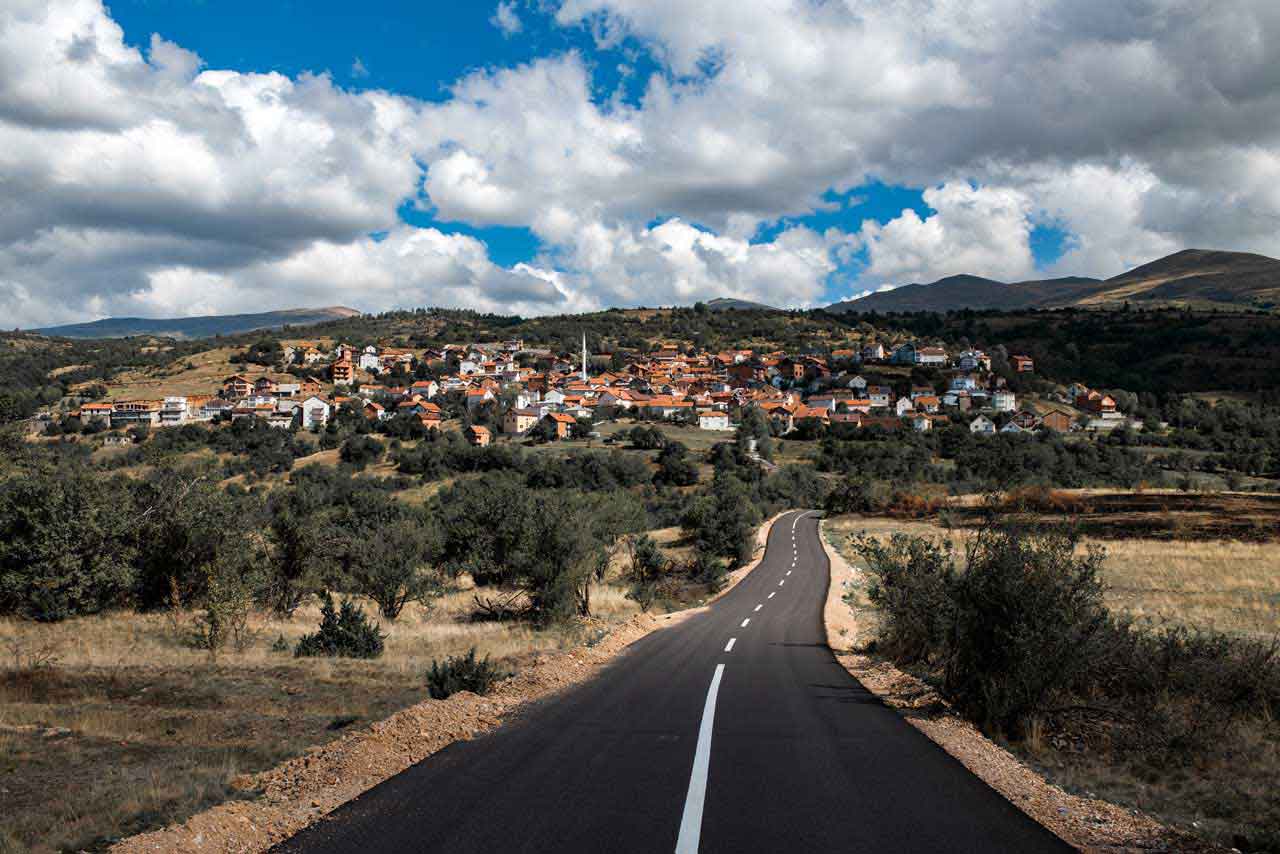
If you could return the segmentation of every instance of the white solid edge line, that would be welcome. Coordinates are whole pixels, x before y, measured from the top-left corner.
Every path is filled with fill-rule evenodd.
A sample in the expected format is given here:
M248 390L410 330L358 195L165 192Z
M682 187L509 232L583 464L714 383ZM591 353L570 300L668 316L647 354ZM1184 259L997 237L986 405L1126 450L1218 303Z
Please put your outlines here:
M677 854L697 854L705 800L716 700L725 665L721 663L716 666L704 707L689 785L675 850Z
M731 638L728 642L724 650L725 653L731 652L736 642L736 638Z

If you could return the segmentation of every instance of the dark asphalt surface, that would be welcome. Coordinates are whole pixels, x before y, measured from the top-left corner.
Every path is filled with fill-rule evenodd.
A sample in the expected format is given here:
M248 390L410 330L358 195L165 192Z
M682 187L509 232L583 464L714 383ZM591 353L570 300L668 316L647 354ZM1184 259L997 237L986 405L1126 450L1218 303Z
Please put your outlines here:
M315 854L403 852L675 852L708 690L718 663L725 666L716 701L699 848L703 852L1064 852L1072 849L1032 821L870 694L840 666L826 646L821 622L829 569L818 535L815 515L785 514L773 527L764 559L753 572L707 611L637 641L590 682L535 706L513 722L479 739L450 746L337 810L333 815L273 850Z

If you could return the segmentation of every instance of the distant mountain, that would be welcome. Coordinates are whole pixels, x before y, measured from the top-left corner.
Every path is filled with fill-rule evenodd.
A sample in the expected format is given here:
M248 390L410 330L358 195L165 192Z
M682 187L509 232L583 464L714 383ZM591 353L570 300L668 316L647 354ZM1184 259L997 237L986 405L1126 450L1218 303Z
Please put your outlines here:
M775 311L779 309L760 303L733 298L717 298L705 302L707 308L713 311L738 310L751 310Z
M360 315L359 311L344 306L308 309L292 309L253 314L217 315L164 319L142 318L108 318L91 322L30 330L44 335L72 338L114 338L141 335L187 339L205 338L220 335L233 335L252 331L279 328L286 325L303 326Z
M1187 249L1104 281L1078 277L1008 283L966 275L951 276L930 284L912 284L829 306L828 311L947 311L967 308L1011 310L1076 306L1108 306L1130 301L1140 303L1215 303L1258 306L1280 305L1280 261L1256 254Z

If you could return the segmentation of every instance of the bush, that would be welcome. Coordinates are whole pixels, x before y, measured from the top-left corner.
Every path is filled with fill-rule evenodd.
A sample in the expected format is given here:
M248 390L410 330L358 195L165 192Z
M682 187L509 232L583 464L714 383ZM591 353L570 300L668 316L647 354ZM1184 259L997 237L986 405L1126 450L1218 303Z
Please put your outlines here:
M494 684L510 675L493 664L487 656L479 661L476 657L476 650L473 646L465 656L450 657L443 662L433 661L426 678L429 695L435 699L444 699L459 691L467 691L477 694L487 694Z
M879 608L882 616L878 642L889 655L904 663L924 662L943 650L954 611L950 597L955 575L954 559L950 543L896 534L885 544L873 538L861 537L853 542L854 550L866 563L872 577L868 593L871 602Z
M383 654L385 637L376 623L370 623L362 610L349 600L343 600L340 610L335 611L332 596L326 591L321 623L317 632L301 637L294 651L295 657L327 656L372 659Z
M1072 685L1089 664L1088 647L1107 619L1100 573L1104 552L1092 547L1084 555L1076 556L1076 537L1063 531L1037 531L1025 528L993 525L980 529L966 548L967 568L951 584L954 613L943 693L983 725L1015 732L1028 714L1041 708L1048 695Z

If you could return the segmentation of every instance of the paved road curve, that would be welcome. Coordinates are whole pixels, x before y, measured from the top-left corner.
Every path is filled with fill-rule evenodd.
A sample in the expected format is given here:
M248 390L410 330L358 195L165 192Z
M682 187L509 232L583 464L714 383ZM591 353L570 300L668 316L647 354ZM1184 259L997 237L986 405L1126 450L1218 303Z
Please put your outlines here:
M476 740L453 745L373 789L276 849L280 852L600 852L1062 852L1070 849L1025 816L866 691L839 665L825 645L821 617L829 573L813 514L796 511L780 518L772 530L764 560L750 575L706 612L639 640L592 681L533 709L516 721Z

